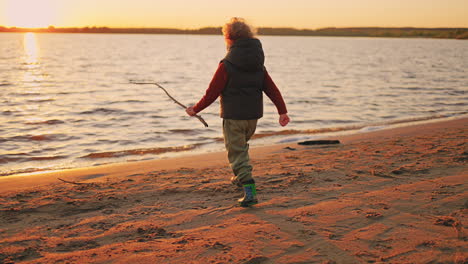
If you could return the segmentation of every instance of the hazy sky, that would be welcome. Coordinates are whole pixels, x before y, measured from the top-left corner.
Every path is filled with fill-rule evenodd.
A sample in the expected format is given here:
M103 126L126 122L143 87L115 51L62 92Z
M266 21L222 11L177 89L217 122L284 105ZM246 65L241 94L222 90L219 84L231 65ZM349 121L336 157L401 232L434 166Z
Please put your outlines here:
M209 26L220 26L232 16L244 17L255 26L289 27L304 28L377 26L386 27L468 27L468 0L238 0L234 1L218 0L63 0L0 0L0 25L23 27L45 27L51 25L58 27L107 26L114 27L149 27L194 28Z

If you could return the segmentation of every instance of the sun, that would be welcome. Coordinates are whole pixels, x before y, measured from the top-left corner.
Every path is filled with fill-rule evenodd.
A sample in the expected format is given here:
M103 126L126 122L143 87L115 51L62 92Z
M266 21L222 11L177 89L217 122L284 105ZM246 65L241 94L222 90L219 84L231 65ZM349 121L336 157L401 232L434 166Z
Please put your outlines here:
M34 28L40 28L47 27L54 24L55 20L56 10L52 0L6 0L6 15L9 26L13 27Z

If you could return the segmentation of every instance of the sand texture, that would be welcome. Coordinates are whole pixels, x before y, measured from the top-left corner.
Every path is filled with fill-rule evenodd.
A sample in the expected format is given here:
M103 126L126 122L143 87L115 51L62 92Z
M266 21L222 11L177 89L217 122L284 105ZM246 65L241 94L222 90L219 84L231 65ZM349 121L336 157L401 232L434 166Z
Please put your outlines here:
M213 154L218 159L209 159L204 155L175 160L128 164L120 175L112 174L116 167L93 168L51 175L41 184L24 183L24 177L0 180L0 263L316 263L468 263L467 225L468 197L467 186L468 178L467 119L454 120L337 138L343 143L336 145L302 146L295 143L252 151L251 156L257 182L260 203L252 208L240 208L234 202L242 193L228 182L231 175L224 153ZM83 183L77 184L62 182L56 178ZM35 181L41 183L40 176L34 176ZM12 182L17 182L17 189Z

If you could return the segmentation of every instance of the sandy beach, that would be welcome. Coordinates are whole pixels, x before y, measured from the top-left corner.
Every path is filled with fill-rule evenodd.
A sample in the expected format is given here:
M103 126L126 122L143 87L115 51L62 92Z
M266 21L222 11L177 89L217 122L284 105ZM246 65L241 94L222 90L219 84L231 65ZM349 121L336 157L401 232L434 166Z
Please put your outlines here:
M468 119L464 118L336 137L342 144L307 146L291 143L251 149L251 157L258 186L259 204L251 208L239 208L235 202L242 192L230 184L231 173L225 153L212 153L194 156L42 173L24 176L0 177L0 263L320 263L468 263L467 225L468 201L467 137Z

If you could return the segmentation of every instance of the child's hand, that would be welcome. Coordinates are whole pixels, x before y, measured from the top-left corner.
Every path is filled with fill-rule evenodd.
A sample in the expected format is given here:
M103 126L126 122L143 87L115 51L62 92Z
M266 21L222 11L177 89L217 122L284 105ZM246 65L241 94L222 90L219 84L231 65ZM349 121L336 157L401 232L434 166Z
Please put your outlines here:
M285 126L290 122L290 119L288 115L286 114L281 114L279 118L279 124L284 127Z
M189 106L191 107L186 108L186 113L190 116L195 116L196 114L196 113L193 108L193 106Z

